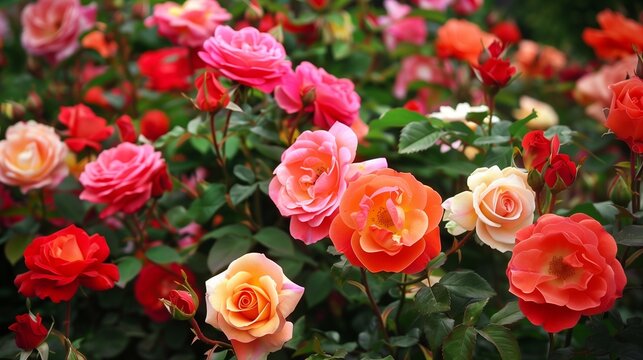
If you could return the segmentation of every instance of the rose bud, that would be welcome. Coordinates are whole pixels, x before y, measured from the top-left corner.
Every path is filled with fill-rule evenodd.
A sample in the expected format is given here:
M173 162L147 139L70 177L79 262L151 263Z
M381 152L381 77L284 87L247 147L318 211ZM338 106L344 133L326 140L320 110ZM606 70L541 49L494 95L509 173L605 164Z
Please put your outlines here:
M163 168L158 171L152 183L152 197L158 197L162 196L164 192L172 190L173 186L172 182L169 176L166 164L163 164Z
M141 132L148 140L155 141L169 131L170 124L170 120L166 114L163 111L154 109L146 112L143 116L141 120Z
M120 136L122 142L126 142L135 143L137 138L136 131L129 115L123 115L116 120L116 124L119 130Z
M570 186L575 180L577 171L575 162L571 161L568 155L564 154L558 154L551 157L549 165L545 170L544 175L544 179L549 188L556 192L561 191Z
M611 201L615 204L623 207L627 207L630 202L632 198L632 194L631 190L629 186L623 177L619 173L612 182L612 183L609 189L609 196Z
M209 71L206 71L196 79L195 84L198 90L197 96L195 102L196 109L206 112L212 112L218 110L227 106L230 100L227 90L222 85L218 80L214 73Z
M161 300L174 319L179 320L187 320L193 318L196 312L197 306L194 300L198 303L197 299L193 298L189 292L184 290L171 290L168 296L168 299L161 299Z
M32 315L34 314L29 313L16 316L16 322L9 326L9 329L15 333L15 342L18 347L26 351L30 351L38 347L46 338L48 334L47 328L42 324L42 320L40 314Z

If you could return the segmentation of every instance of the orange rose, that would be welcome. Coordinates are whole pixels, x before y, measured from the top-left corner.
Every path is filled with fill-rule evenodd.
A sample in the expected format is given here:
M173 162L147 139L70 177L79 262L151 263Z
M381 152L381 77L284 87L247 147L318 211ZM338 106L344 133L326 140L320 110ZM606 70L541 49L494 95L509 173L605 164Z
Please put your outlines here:
M632 78L610 85L613 95L606 125L618 138L628 143L633 151L639 153L643 153L643 80L636 76Z
M475 24L465 20L450 19L438 30L436 44L437 52L440 57L452 57L466 61L473 65L477 65L479 56L485 48L491 44L496 37L483 31Z
M410 173L400 173L391 169L381 169L371 174L363 176L349 184L339 206L339 215L333 220L330 230L330 237L337 250L344 254L353 265L365 268L372 272L402 272L410 274L423 270L430 259L438 254L441 248L438 224L442 216L441 196L431 188L419 182Z
M584 41L593 48L597 56L604 59L611 60L622 58L634 53L633 45L640 49L643 48L643 37L640 36L643 31L643 26L635 21L627 18L621 14L608 9L601 12L596 16L601 29L596 29L586 28L583 32L582 36Z
M19 186L24 194L31 189L52 188L59 184L68 173L65 159L68 152L67 148L53 128L31 120L27 122L20 122L8 128L6 132L6 139L0 142L0 182L14 186Z

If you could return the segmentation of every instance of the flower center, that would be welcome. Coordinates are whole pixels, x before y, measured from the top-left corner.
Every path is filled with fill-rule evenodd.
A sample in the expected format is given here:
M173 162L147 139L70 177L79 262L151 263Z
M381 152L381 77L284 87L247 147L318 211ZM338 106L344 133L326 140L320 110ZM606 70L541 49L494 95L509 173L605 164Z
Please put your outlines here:
M551 260L549 264L548 273L555 276L560 280L565 280L571 277L575 274L575 269L563 261L563 257L559 256L554 256Z
M63 236L58 237L50 243L50 253L53 257L64 260L70 262L76 261L83 260L83 256L81 251L75 239L72 235L67 235Z
M386 207L383 206L376 209L376 210L371 218L371 222L376 224L382 228L391 228L394 224L390 214Z

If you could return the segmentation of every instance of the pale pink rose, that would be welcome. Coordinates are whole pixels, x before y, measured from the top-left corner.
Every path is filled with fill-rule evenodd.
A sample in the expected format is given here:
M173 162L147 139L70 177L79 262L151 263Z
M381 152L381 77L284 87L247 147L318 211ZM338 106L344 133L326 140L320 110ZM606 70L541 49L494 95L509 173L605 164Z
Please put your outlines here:
M153 14L145 20L145 26L150 27L157 26L159 34L167 38L175 44L195 48L201 47L204 41L208 39L214 32L216 27L232 18L231 14L221 7L217 1L213 0L188 0L181 5L174 2L166 2L154 5Z
M285 276L280 266L261 253L249 253L232 262L226 270L206 281L206 294L205 299L207 310L206 323L222 331L231 342L238 360L265 360L270 352L278 351L285 342L291 339L293 334L293 324L285 319L294 311L303 294L304 288L294 283Z
M346 189L349 181L353 180L363 173L368 173L387 166L385 159L381 158L362 163L353 164L358 143L356 134L344 124L337 122L329 130L305 131L296 140L282 155L281 162L274 171L275 176L270 183L269 195L283 216L290 217L290 233L296 239L312 244L327 236L332 220L336 216L340 200Z
M445 11L453 2L455 0L415 0L415 3L421 8L427 10Z
M394 50L400 42L404 42L417 45L421 45L425 43L428 32L426 23L422 17L408 16L412 10L409 5L401 4L394 0L385 0L384 5L387 11L387 15L379 17L378 24L383 27L383 31L384 43L390 51Z
M26 122L19 122L9 127L6 132L5 140L0 141L0 181L6 185L19 186L24 194L31 189L52 188L58 185L68 174L68 170L65 160L68 150L65 144L55 132L54 128L30 120Z
M79 198L94 203L100 203L108 205L100 212L101 219L120 211L127 213L133 213L142 207L152 196L158 183L163 177L167 177L166 165L160 152L155 151L150 144L138 145L128 142L124 142L113 148L101 152L96 160L87 164L79 179L84 188Z
M350 125L359 117L359 111L361 104L361 99L354 89L354 84L348 79L341 78L339 79L332 75L308 62L302 62L295 70L284 77L281 83L275 90L275 99L278 105L288 113L292 114L300 111L313 112L313 125L323 129L329 129L335 122L339 122Z
M608 64L601 67L597 72L586 74L576 82L576 86L574 90L574 96L577 101L586 106L585 110L586 114L602 123L606 122L606 118L603 111L604 108L609 108L611 104L612 92L607 86L624 80L628 74L632 77L638 61L636 55L624 58L612 64Z
M283 76L291 71L291 62L286 59L286 52L282 44L277 41L271 34L259 32L256 28L246 27L237 31L228 26L222 25L216 28L214 36L207 39L203 45L204 50L199 53L200 58L206 63L218 71L224 76L241 84L252 87L269 94L281 81Z
M439 85L444 87L451 88L455 86L455 77L453 68L449 62L441 62L440 58L420 55L413 55L405 58L402 62L401 68L397 75L393 89L393 95L399 99L405 98L409 87L413 82L419 81L431 84Z
M85 31L92 27L96 18L96 4L82 6L79 0L38 0L37 2L27 5L20 16L23 30L21 38L23 47L29 54L37 56L44 56L52 63L60 62L73 54L79 46L78 37Z
M527 182L527 174L524 170L510 167L500 170L497 165L490 168L479 168L470 175L466 183L471 191L466 191L446 200L442 205L445 210L444 220L450 221L446 226L447 230L454 235L460 234L466 230L471 230L475 228L478 238L487 245L502 252L511 251L515 243L515 235L517 231L533 223L535 204L535 194Z

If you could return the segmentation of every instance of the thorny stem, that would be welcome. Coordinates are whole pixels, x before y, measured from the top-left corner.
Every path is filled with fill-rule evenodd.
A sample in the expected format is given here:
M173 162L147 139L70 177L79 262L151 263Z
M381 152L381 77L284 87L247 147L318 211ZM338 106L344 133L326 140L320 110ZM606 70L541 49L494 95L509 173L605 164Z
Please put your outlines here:
M373 296L368 283L366 271L362 268L360 268L361 274L361 283L364 285L364 289L368 299L373 312L376 316L378 325L384 337L386 346L391 354L395 353L393 348L390 343L390 338L386 328L382 314Z
M448 256L454 253L460 249L463 245L471 239L474 233L474 231L469 231L464 237L453 246L452 247L445 255Z
M198 339L207 344L213 346L227 348L231 348L232 346L228 343L215 340L209 338L203 334L197 321L193 318L192 317L189 321L191 326L194 331L194 332Z

